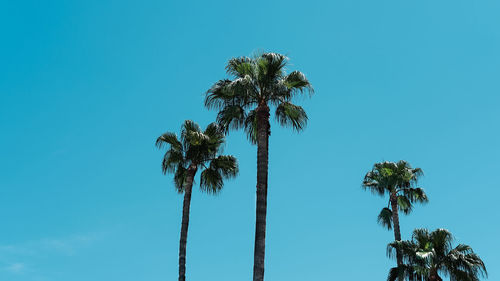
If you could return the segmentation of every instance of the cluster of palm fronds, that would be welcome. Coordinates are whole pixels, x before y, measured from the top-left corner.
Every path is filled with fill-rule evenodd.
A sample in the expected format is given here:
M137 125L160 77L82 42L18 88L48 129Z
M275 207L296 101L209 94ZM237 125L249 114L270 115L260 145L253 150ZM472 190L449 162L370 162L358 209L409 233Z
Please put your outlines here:
M376 163L371 171L367 173L363 182L363 187L380 196L389 195L388 206L383 208L378 217L378 222L388 229L394 229L395 241L387 245L387 255L391 258L396 258L397 266L390 269L387 281L399 280L420 281L435 281L442 280L440 275L449 276L452 281L477 281L481 277L488 276L484 263L469 245L460 244L454 248L452 247L453 237L449 230L439 229L431 232L426 229L415 229L411 240L402 241L400 232L398 211L408 214L412 211L414 202L425 203L429 200L424 190L416 186L419 178L423 173L420 168L412 168L408 162L400 161L396 163L390 162Z

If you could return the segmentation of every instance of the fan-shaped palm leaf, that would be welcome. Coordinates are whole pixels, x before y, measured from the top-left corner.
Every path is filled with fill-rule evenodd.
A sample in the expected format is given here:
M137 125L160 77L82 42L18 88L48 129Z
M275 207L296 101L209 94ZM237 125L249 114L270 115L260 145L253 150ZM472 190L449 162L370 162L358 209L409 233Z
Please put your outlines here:
M288 102L283 102L277 106L275 115L278 122L283 126L290 126L296 130L300 131L304 129L307 123L308 118L306 113L302 107L293 104Z
M392 211L388 208L383 208L377 218L378 223L390 230L391 228L392 230Z

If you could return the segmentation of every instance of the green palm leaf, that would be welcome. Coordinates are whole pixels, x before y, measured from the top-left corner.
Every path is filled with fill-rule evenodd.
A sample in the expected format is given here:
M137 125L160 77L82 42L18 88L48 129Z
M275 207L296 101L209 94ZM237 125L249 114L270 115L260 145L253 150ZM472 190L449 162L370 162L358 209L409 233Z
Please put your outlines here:
M187 173L187 169L182 166L183 165L178 165L175 171L174 178L174 183L176 188L179 193L182 193L184 190L186 179Z
M177 137L174 133L168 132L167 132L158 137L156 141L156 146L160 149L164 147L166 145L171 145L174 150L178 150L178 151L182 150L182 146L181 142L177 139Z
M392 211L388 208L383 208L378 216L377 221L380 224L389 230L392 229Z
M305 112L302 107L293 104L288 102L283 102L278 105L276 109L276 114L275 112L276 119L282 126L286 127L290 126L296 130L299 131L303 130L307 124L308 118Z

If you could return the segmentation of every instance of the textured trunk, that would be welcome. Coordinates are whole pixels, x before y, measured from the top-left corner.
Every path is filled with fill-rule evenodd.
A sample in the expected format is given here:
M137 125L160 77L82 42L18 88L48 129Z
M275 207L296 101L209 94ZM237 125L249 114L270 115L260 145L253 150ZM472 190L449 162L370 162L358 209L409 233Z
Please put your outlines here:
M397 241L401 241L401 237L399 221L398 210L397 196L395 192L390 195L390 200L392 212L393 227L394 231L395 240ZM402 265L402 258L401 254L399 250L396 251L397 263L398 267ZM400 281L403 278L399 278Z
M431 269L429 277L429 281L442 281L442 277L441 279L437 272L437 269L433 268L434 269Z
M264 281L264 275L265 246L266 224L267 202L267 189L268 167L268 153L269 109L267 105L263 104L258 106L257 111L257 180L256 193L257 197L256 208L256 228L255 237L254 260L254 264L253 281Z
M197 167L196 165L191 165L187 171L184 193L183 210L182 218L180 239L179 254L179 281L185 281L186 267L186 249L189 220L190 205L192 190L193 181L196 173Z

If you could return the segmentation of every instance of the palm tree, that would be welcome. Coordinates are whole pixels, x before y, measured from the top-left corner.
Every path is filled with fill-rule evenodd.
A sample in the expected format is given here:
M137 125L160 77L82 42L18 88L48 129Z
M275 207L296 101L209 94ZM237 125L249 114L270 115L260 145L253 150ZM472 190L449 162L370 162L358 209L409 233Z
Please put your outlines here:
M221 147L225 141L224 134L216 123L209 124L204 132L198 125L192 121L186 120L181 127L180 141L174 133L167 132L156 139L156 146L161 149L164 145L169 145L162 162L162 170L165 175L168 172L174 174L174 183L176 188L179 193L184 193L183 210L181 228L179 254L179 281L185 281L186 248L191 196L194 178L199 168L203 169L200 176L200 187L202 191L213 194L217 194L223 187L223 179L234 177L238 174L238 166L236 158L232 156L220 155Z
M389 194L388 206L382 209L378 217L378 222L389 230L392 228L394 229L394 236L396 241L401 241L401 237L398 211L408 214L412 211L413 203L417 202L424 203L428 201L427 197L423 189L415 186L419 178L423 173L420 168L412 168L408 162L402 160L397 162L383 162L374 164L373 169L365 175L363 182L363 188L368 189L374 193L383 196L387 193ZM399 254L397 254L397 264L402 266L402 260Z
M253 281L260 281L264 280L264 268L267 200L268 158L268 141L270 133L270 106L275 108L275 118L281 126L289 126L298 131L305 129L308 118L303 108L292 103L292 98L306 92L313 94L313 88L302 72L294 71L286 75L285 70L288 60L286 56L275 53L264 53L253 57L242 57L230 59L225 69L232 78L218 81L208 90L205 100L205 107L218 110L217 121L225 130L244 128L251 143L257 145L257 181L256 224L254 258L254 270Z
M412 281L442 281L440 275L449 276L451 280L458 281L479 281L479 277L487 277L487 271L483 261L479 257L469 245L461 244L452 249L453 236L448 230L440 229L430 232L426 229L417 229L413 231L412 240L404 241L395 241L389 244L387 248L387 253L389 257L394 257L394 253L401 253L405 263L401 266L392 268L389 273L388 277L388 281L395 281L396 279L404 277Z

